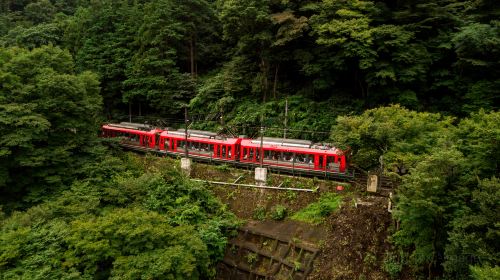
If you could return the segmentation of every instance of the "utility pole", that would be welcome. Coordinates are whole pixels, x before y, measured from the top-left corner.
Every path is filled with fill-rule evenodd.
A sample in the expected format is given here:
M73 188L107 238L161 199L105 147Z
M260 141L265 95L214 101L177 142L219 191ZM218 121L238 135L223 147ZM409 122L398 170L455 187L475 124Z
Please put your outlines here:
M224 121L224 110L222 107L220 114L221 114L220 117L220 123L223 128L225 124Z
M191 160L188 156L188 124L189 122L188 117L188 113L187 104L184 108L185 122L185 137L184 156L181 160L181 169L189 176L191 172Z
M286 139L287 128L287 124L288 108L288 97L286 97L285 109L285 113L284 130L284 137L282 138Z
M260 141L260 166L262 169L263 165L263 160L264 156L263 147L263 136L264 132L263 119L263 115L261 118L261 123L260 134L261 138Z
M260 186L265 186L267 181L267 168L263 167L264 154L263 147L263 138L264 132L263 115L261 115L261 119L260 138L261 136L260 143L260 167L256 167L255 170L255 176L256 184Z
M187 106L185 106L185 158L188 158L188 113Z

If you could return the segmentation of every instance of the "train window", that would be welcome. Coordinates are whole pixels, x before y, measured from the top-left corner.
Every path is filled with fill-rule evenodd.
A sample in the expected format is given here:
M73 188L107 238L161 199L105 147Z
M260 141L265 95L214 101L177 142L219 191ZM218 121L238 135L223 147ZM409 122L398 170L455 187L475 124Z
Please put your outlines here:
M210 153L210 147L211 145L204 143L197 143L196 149L200 152L206 154Z
M243 148L243 153L242 151L243 158L244 160L248 160L250 157L250 149L248 148Z
M265 150L264 151L264 159L266 160L270 160L273 158L273 154L274 152L273 151Z
M297 154L296 157L296 162L302 164L313 165L314 163L314 157L310 155L306 154Z
M178 141L178 148L183 149L185 149L186 143L185 141Z
M253 161L255 158L255 150L254 148L250 148L249 150L249 154L248 158Z
M334 156L328 156L327 159L327 169L337 171L339 171L340 164L337 162L336 161Z
M163 139L164 143L165 150L169 150L171 149L170 144L170 140L169 138L165 138Z
M199 151L199 143L195 142L193 142L189 141L189 149L193 151Z

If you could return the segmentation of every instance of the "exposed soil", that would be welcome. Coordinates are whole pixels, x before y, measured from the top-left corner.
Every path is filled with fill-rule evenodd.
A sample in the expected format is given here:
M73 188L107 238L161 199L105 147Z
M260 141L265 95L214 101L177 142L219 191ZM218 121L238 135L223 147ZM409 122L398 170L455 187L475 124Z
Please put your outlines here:
M221 201L228 205L230 210L238 217L246 220L253 219L257 208L263 208L266 214L270 213L274 205L282 205L286 207L290 213L297 211L316 200L319 195L318 193L294 192L290 191L270 190L257 189L240 187L216 186L212 190L221 200Z
M332 279L336 280L367 279L389 279L387 275L381 269L385 253L390 248L390 244L387 242L388 230L391 224L391 217L386 208L388 199L379 197L364 197L361 203L355 207L353 201L345 201L342 208L337 212L328 217L325 223L327 230L326 242L316 260L313 272L309 275L308 279Z

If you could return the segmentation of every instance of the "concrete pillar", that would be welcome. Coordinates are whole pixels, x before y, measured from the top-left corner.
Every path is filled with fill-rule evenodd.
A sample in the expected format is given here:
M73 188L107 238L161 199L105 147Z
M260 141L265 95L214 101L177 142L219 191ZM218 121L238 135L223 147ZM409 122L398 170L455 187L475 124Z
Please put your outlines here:
M389 193L388 204L388 212L391 213L392 213L392 196L393 198L392 192Z
M371 192L376 193L378 190L378 185L379 177L376 175L368 175L367 186L367 192Z
M181 158L181 168L183 172L189 176L190 176L191 171L192 161L190 158Z
M267 181L267 168L263 168L257 167L259 168L255 168L255 177L256 185L261 186L265 186Z

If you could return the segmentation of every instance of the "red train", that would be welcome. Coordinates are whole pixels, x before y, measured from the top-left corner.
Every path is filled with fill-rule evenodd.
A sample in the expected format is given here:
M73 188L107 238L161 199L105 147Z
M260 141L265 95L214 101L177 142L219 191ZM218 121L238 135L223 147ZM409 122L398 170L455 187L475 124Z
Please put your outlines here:
M187 144L184 129L177 130L171 129L157 129L147 125L123 122L119 124L108 124L102 126L102 137L118 137L122 138L121 145L129 148L175 155L183 155L187 149L190 157L202 159L208 159L223 162L227 161L254 166L260 164L261 146L261 139L235 138L223 138L212 132L196 130L188 130ZM290 139L263 137L262 142L263 165L286 170L309 171L316 173L346 173L347 166L346 157L342 151L328 145L314 145L311 141Z

